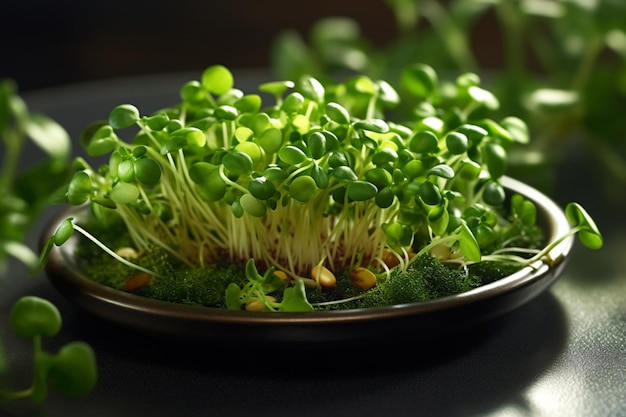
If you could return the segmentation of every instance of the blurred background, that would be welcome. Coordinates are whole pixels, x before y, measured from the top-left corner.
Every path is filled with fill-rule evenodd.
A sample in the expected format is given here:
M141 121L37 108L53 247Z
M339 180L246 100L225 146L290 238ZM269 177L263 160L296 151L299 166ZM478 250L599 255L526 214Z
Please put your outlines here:
M501 115L516 115L528 122L533 139L531 145L512 162L527 174L553 172L572 152L586 155L596 167L593 171L612 187L626 184L626 128L621 121L626 110L626 0L614 0L344 0L288 1L284 0L166 1L156 4L135 0L82 1L4 0L0 20L0 77L16 80L20 93L88 81L134 76L201 70L212 64L223 64L232 69L260 69L274 78L295 78L306 72L325 80L360 73L394 82L403 67L419 62L433 66L442 78L453 80L462 72L474 72L499 99Z
M22 91L82 81L146 74L203 69L212 64L220 63L232 68L267 68L270 64L273 40L284 30L293 29L304 35L319 18L337 15L349 16L362 25L364 34L381 47L395 36L393 14L384 1L326 0L299 2L280 0L259 1L254 0L206 1L183 0L154 3L134 0L81 1L69 0L5 0L0 15L0 78L14 78Z

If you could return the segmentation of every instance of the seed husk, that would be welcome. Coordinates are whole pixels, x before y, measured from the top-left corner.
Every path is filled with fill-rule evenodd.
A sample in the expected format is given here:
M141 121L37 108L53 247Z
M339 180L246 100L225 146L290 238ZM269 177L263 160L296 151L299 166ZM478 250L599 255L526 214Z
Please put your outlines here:
M351 271L350 276L352 283L359 288L363 290L368 290L376 285L377 279L374 273L368 269L363 267L358 267Z
M149 283L153 276L145 272L140 271L131 276L127 280L124 284L123 289L126 291L133 291L143 287Z
M336 286L336 278L334 274L330 270L325 267L321 265L315 265L311 270L310 276L322 286L322 287L331 288Z

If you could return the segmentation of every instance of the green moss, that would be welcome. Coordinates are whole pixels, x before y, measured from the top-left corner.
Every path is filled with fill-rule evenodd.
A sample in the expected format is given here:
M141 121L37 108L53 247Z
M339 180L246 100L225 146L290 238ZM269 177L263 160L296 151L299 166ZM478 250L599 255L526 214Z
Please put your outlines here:
M362 297L346 303L339 304L337 308L345 309L352 308L363 308L411 303L435 299L467 291L480 285L480 278L462 269L453 268L446 266L430 255L424 255L419 258L405 271L393 271L387 279L379 281L376 286L364 293Z

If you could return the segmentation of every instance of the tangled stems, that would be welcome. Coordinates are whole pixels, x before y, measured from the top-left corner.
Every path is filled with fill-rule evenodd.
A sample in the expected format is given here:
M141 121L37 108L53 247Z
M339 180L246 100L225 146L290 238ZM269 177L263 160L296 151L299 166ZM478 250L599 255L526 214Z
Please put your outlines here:
M262 84L258 91L274 96L274 104L265 105L260 95L236 90L231 72L223 66L208 67L200 81L190 81L181 88L181 103L150 115L141 115L137 108L126 103L113 109L107 122L94 124L85 130L82 142L91 156L109 155L109 163L95 170L84 160L77 161L78 171L68 186L68 202L77 205L90 202L97 220L122 219L138 253L160 248L188 265L209 265L224 257L233 262L247 263L252 258L264 271L273 268L309 285L320 284L312 269L323 267L332 270L366 268L387 273L395 264L407 269L413 253L424 253L442 244L468 262L475 262L533 234L536 228L532 203L517 199L510 213L504 213L505 193L500 181L506 171L507 149L529 141L525 122L511 116L496 122L488 115L499 107L497 98L480 86L480 79L474 74L462 74L453 83L441 82L432 68L419 64L404 69L401 88L416 102L412 120L393 122L385 114L399 104L401 93L384 81L357 76L342 83L325 85L312 77ZM134 127L138 129L130 143L122 141L116 132ZM594 226L584 230L591 235L600 236Z

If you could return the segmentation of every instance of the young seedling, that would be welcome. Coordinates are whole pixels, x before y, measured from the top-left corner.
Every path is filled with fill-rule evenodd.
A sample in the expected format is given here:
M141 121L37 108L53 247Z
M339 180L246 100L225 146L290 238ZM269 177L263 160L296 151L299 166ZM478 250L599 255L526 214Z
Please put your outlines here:
M46 300L35 296L24 296L16 301L10 312L10 323L13 330L18 336L26 340L32 341L33 347L33 367L34 373L32 385L28 388L14 391L0 390L0 401L7 401L25 398L31 398L33 402L40 403L48 397L48 388L54 389L68 396L77 397L86 395L92 391L97 381L97 366L94 352L86 343L77 341L66 344L55 354L43 350L43 338L56 336L62 327L62 321L59 311L53 304Z
M181 103L146 116L130 103L112 108L107 122L98 122L86 128L81 141L90 156L109 155L108 163L95 169L84 159L75 160L78 170L68 185L67 198L72 205L90 204L90 224L122 224L136 253L160 251L183 268L202 268L223 261L245 265L246 285L230 284L225 295L226 308L239 309L253 301L268 311L310 311L305 289L333 288L341 271L371 270L380 282L397 271L404 273L424 255L436 251L450 255L441 262L469 265L486 259L523 265L544 255L541 231L535 223L533 203L519 196L513 196L509 212L502 179L506 172L509 148L529 143L529 135L525 123L514 116L496 120L489 117L498 106L498 98L482 87L476 74L462 74L452 82L441 81L432 67L418 63L403 69L401 92L386 82L359 75L340 83L324 83L308 75L293 81L265 83L258 89L275 97L273 103L264 103L259 94L247 94L235 87L231 71L219 65L204 70L200 81L190 81L181 88ZM52 246L63 244L74 229L127 266L159 278L159 274L123 258L84 227L67 219L44 248L42 263ZM577 233L588 247L597 248L602 244L600 233L579 205L566 209L575 226L569 234ZM385 114L399 105L404 95L415 103L410 120L395 122ZM118 131L134 128L131 141L123 141ZM293 281L284 285L273 271L288 275ZM274 292L284 295L283 301L273 299Z

